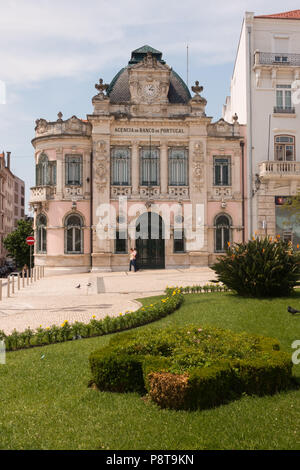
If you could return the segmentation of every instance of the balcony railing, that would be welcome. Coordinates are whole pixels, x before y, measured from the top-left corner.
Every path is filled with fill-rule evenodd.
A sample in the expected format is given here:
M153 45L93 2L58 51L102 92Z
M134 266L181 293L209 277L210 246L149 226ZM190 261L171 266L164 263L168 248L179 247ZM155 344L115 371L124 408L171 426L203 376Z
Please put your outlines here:
M300 66L300 54L279 53L275 53L265 52L256 51L254 55L254 61L255 65L271 65L296 66Z
M276 115L276 113L289 114L295 114L295 107L276 107L278 106L274 107L274 111L273 111Z
M296 175L300 176L300 162L278 161L266 161L259 164L259 176L272 176L281 175L279 176L288 175Z

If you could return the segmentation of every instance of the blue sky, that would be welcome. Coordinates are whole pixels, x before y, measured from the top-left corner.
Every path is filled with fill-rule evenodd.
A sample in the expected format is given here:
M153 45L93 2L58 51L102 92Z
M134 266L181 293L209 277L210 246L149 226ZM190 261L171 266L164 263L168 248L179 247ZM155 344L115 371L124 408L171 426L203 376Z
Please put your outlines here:
M128 61L132 50L147 44L163 52L163 59L186 80L186 45L189 44L189 86L197 79L204 88L203 95L207 100L207 114L217 120L221 115L223 103L228 92L244 11L252 11L256 14L270 14L299 8L299 2L292 0L267 0L263 2L256 0L212 0L208 2L193 0L178 1L172 0L85 0L0 0L0 80L5 81L7 94L6 104L0 104L0 151L12 151L12 170L26 182L26 213L28 209L29 188L35 184L33 150L31 140L34 136L35 119L42 118L55 121L60 110L65 119L75 115L81 118L92 112L91 98L97 93L94 86L101 76L107 84Z

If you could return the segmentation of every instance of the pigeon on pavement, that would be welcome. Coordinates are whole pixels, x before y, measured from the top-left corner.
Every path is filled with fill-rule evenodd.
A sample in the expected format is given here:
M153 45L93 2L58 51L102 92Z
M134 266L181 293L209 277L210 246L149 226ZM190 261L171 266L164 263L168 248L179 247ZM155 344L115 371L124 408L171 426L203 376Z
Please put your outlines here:
M80 288L81 287L79 283L76 287L76 288Z

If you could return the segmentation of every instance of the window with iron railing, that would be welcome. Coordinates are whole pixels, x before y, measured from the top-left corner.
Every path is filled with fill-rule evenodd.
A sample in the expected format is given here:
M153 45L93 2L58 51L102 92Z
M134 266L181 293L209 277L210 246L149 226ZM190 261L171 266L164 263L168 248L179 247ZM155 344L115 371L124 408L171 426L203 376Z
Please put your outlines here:
M213 161L214 169L214 180L213 182L214 186L230 186L231 184L231 157L223 157L215 156Z
M116 147L111 149L111 184L115 186L130 186L131 182L130 181L130 161L131 163L130 149L127 147Z
M82 184L82 156L80 155L66 155L65 158L65 185L81 186Z

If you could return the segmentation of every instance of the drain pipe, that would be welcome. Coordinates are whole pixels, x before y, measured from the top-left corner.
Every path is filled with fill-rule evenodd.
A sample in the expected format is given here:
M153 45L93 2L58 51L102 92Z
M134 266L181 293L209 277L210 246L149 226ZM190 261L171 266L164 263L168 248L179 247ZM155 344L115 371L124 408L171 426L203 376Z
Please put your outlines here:
M249 25L247 29L248 35L248 69L249 91L249 121L248 125L249 129L248 139L249 157L249 217L249 236L252 237L253 227L253 196L252 185L253 185L252 181L253 177L252 148L253 143L252 140L252 87L251 64L252 60L251 47L251 28Z
M91 151L90 158L90 264L91 270L92 272L93 262L92 256L93 250L93 151Z
M242 185L242 230L242 243L245 243L245 206L244 208L245 200L245 184L244 177L245 179L244 162L244 148L245 144L244 141L242 141L240 142L242 161L241 160L242 173L242 177L241 181Z

